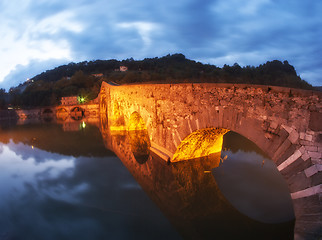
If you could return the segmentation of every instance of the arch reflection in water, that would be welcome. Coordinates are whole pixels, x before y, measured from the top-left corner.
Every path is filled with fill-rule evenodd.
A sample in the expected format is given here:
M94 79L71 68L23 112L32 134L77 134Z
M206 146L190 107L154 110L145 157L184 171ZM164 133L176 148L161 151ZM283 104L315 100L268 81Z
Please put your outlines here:
M72 109L70 114L72 119L77 120L82 120L80 119L84 118L85 114L85 110L83 108L79 107L76 107Z
M169 165L163 160L152 153L149 161L139 164L132 153L131 139L130 135L123 135L122 140L109 134L109 138L104 139L131 173L144 190L157 205L167 217L172 224L185 239L239 239L243 238L250 239L293 239L293 222L287 222L279 224L266 224L251 218L242 213L233 206L222 193L213 175L211 170L219 166L221 157L219 152L207 156L194 159L176 162Z
M220 167L213 169L213 173L216 180L221 191L231 204L241 212L255 220L268 223L274 223L285 222L294 220L294 212L291 198L288 187L284 179L278 170L274 162L252 142L239 134L231 131L224 136L222 157L227 159L220 164Z
M150 148L151 146L150 141L146 127L144 121L138 112L131 113L128 129L129 142L131 147L131 150L134 156L138 163L142 164L146 162L148 160L150 153Z
M56 114L56 118L59 120L64 121L68 118L69 114L65 108L59 108L58 110L57 108Z

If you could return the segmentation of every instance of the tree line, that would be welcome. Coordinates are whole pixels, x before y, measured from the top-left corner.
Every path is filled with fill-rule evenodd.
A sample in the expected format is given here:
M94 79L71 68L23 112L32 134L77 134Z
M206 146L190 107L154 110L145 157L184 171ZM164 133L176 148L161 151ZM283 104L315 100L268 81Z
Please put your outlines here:
M0 91L0 108L6 108L9 104L15 107L29 107L55 105L59 104L61 97L77 95L84 97L88 100L96 98L99 92L102 81L113 82L120 84L148 82L167 83L194 82L225 83L237 83L267 85L280 86L305 89L314 89L311 85L299 77L294 68L286 61L282 62L277 60L267 62L256 67L252 66L248 66L242 67L236 63L231 66L225 64L222 68L209 64L204 64L188 59L182 54L174 54L162 57L148 58L141 60L135 60L132 58L120 61L114 59L110 60L106 60L86 61L78 63L70 63L44 72L34 77L27 82L10 89L7 94L2 88ZM119 71L119 67L123 65L127 67L127 71ZM93 76L100 73L102 77Z

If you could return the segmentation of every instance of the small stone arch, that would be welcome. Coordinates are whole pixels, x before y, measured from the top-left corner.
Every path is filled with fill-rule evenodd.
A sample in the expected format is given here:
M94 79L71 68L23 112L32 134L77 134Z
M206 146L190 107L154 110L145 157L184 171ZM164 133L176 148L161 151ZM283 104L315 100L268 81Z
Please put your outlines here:
M81 107L77 107L79 106L72 108L70 113L71 117L75 120L80 120L85 117L85 109Z
M67 119L69 115L68 111L64 108L58 108L56 111L56 118L59 120L65 121Z
M45 108L47 109L44 109L42 113L45 114L53 114L53 110L49 108Z
M53 110L49 108L45 108L42 112L42 118L47 122L48 122L52 121L54 114Z

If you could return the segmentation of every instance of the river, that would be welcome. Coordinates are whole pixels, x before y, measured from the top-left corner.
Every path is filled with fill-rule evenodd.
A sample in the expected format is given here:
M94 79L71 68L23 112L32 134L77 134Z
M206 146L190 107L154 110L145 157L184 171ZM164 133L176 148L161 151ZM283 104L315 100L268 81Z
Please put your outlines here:
M0 133L0 240L59 239L248 239L293 239L294 217L291 199L286 185L273 162L253 143L234 132L228 132L224 137L223 149L221 154L169 164L151 152L140 155L134 147L133 140L142 138L142 133L135 133L134 137L125 132L115 133L104 131L104 126L100 126L99 122L90 124L85 121L74 122L66 125L45 122L24 124L2 123Z

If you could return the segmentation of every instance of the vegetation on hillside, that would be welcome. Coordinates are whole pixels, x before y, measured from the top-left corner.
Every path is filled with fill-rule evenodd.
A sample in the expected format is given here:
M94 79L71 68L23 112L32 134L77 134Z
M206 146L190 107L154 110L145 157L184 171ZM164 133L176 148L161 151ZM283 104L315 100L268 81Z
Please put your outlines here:
M90 100L95 98L99 91L102 81L115 82L120 84L144 82L172 83L185 82L237 83L281 86L306 89L313 89L312 86L298 76L294 68L286 61L282 62L277 60L267 62L257 67L251 66L241 67L236 63L232 66L225 65L221 68L214 65L206 64L187 59L183 54L175 54L166 56L159 58L147 58L143 60L137 60L129 59L121 61L113 60L100 60L87 62L73 63L55 68L42 73L36 76L27 82L15 88L10 89L7 97L6 93L0 92L0 107L4 107L8 102L14 106L29 107L37 106L54 105L59 104L60 99L65 96L80 95ZM119 66L126 66L128 71L119 71ZM98 77L92 74L103 74Z

